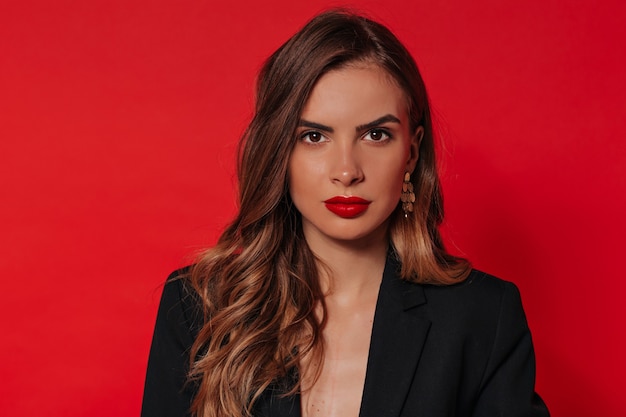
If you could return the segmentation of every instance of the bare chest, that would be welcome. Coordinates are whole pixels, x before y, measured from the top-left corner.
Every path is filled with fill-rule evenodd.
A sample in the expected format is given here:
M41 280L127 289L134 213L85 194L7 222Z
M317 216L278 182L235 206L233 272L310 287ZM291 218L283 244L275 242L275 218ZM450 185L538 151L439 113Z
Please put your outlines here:
M314 379L314 372L318 370L315 365L309 366L302 383L301 405L303 417L358 417L361 403L366 373L373 319L373 310L365 313L357 314L345 319L329 321L323 333L325 345L325 353L317 379Z

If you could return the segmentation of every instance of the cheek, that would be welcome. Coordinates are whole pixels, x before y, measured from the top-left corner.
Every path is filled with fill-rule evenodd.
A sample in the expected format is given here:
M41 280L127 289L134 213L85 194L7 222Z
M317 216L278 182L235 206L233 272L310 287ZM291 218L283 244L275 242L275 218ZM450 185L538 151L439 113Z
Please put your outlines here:
M380 157L375 158L370 165L372 168L370 178L376 178L378 182L383 183L394 189L400 189L402 184L407 167L408 153L404 152L400 152L396 154L389 155L385 158L381 159Z
M325 169L325 161L320 158L315 158L310 155L306 155L301 152L294 151L290 159L288 167L288 181L289 189L301 189L314 184L319 186L320 182L324 175Z
M312 175L311 170L312 168L310 163L298 153L294 152L290 159L288 167L288 189L293 200L295 194L301 194L309 188L309 182L311 182Z

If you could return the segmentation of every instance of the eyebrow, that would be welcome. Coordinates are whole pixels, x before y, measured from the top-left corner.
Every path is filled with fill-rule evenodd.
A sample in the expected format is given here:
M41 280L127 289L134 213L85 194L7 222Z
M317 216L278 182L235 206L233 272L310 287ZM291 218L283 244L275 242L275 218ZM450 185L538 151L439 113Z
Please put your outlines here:
M379 125L382 124L391 122L401 124L401 121L396 117L390 114L388 114L377 119L362 125L357 126L355 130L358 132L370 129ZM325 132L333 133L334 132L333 128L325 125L301 119L298 126L305 127L315 129Z
M333 133L334 129L328 126L323 125L318 123L307 121L308 120L301 119L299 122L299 126L304 127L315 129L326 132Z
M356 128L357 132L367 130L382 124L390 122L401 124L401 121L396 117L390 114L388 114L368 123L361 125L357 126Z

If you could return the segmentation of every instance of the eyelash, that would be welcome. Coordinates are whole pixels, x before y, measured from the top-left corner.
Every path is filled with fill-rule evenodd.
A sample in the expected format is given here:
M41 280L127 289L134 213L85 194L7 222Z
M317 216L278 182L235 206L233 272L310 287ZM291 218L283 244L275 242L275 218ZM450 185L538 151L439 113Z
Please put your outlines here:
M377 143L382 143L392 139L393 136L391 134L387 129L379 128L374 128L370 130L364 135L364 137L371 136L372 133L380 133L386 137L381 138L383 139L377 140L373 140L373 139L370 141Z
M322 138L323 139L325 139L325 137L321 132L313 130L309 131L307 131L303 132L300 136L300 140L306 143L315 145L323 142ZM310 140L310 136L313 134L316 134L320 136L320 140L316 142ZM309 140L306 139L308 138Z
M325 142L326 137L319 131L312 130L303 132L299 137L301 141L309 144L316 145ZM365 138L372 135L372 133L379 133L385 136L379 140L368 139L368 141L376 143L383 143L393 138L392 134L386 129L380 128L374 128L367 131L363 138ZM320 140L315 142L310 140L310 136L314 134L319 136Z

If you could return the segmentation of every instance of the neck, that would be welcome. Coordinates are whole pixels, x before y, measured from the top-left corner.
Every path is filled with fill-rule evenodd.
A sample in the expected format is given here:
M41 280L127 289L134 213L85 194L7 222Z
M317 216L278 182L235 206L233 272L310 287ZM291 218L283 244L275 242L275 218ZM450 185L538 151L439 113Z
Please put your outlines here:
M320 262L319 268L321 289L327 298L355 299L373 291L377 293L382 278L388 250L388 241L386 228L375 236L366 239L354 241L339 241L327 239L307 238L307 243Z

